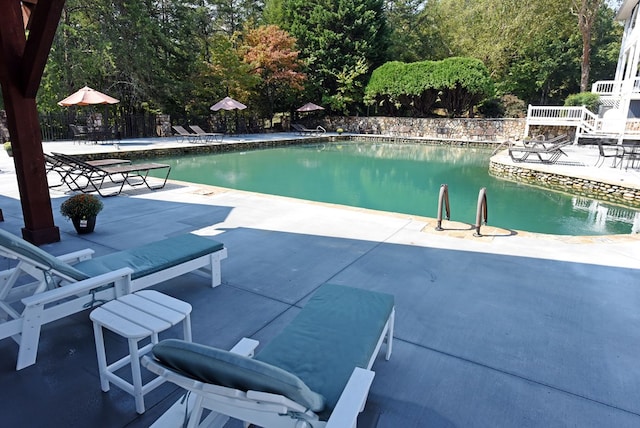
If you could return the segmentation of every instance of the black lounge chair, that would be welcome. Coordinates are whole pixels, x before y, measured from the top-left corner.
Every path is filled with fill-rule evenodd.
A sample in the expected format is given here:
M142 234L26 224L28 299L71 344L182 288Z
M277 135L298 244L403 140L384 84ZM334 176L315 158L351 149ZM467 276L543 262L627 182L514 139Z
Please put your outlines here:
M567 154L562 149L562 148L573 143L569 140L565 140L554 144L545 146L541 144L539 145L529 147L525 146L521 147L510 144L508 151L511 158L514 162L523 162L527 161L530 155L534 154L537 156L539 163L554 163L562 156Z
M85 163L95 167L101 167L127 164L131 164L131 161L127 159L112 159L90 160L83 160L72 155L54 154L50 155L45 153L44 156L46 164L46 174L53 172L57 173L60 178L60 183L49 184L49 188L55 188L66 184L71 190L80 190L86 188L86 182L83 186L79 184L84 173L84 169L81 163Z
M540 146L545 148L550 147L557 143L565 141L567 138L567 134L562 134L555 137L548 139L546 139L544 135L540 135L530 139L526 139L522 140L523 144L527 147L540 147Z
M203 130L200 126L196 125L188 125L199 137L203 139L207 142L217 142L221 143L224 137L224 133L209 133Z
M48 164L47 171L54 171L59 174L61 181L72 190L86 193L95 191L102 197L114 196L121 193L125 184L133 187L144 185L151 190L156 190L164 187L168 178L171 169L171 165L156 163L130 164L123 163L108 165L96 165L65 154L53 153L44 157ZM166 174L161 185L151 186L148 182L148 175L151 170L166 170ZM102 193L108 178L111 184L116 184L116 190L109 193Z
M175 136L182 142L198 142L202 139L200 135L191 133L184 128L184 127L176 125L177 126L172 126L172 127L176 133Z
M321 126L318 126L314 129L307 128L302 125L298 124L291 124L291 127L300 135L310 135L324 133L327 131Z

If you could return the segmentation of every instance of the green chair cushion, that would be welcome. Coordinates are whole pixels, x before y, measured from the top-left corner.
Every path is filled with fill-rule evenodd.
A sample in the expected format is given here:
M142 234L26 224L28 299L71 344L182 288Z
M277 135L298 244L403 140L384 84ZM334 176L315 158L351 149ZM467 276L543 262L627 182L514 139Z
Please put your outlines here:
M76 280L81 280L89 278L88 275L68 264L61 261L52 255L46 252L34 245L10 233L0 229L0 246L1 246L20 255L26 259L30 260L42 266L47 270L53 270Z
M259 361L223 350L215 348L175 339L166 339L155 345L152 349L153 356L162 364L190 378L203 382L215 384L244 391L252 390L282 395L316 412L322 410L324 406L324 400L322 396L312 391L297 377L281 369Z
M326 408L319 415L321 419L326 420L333 410L355 367L367 368L381 335L394 307L394 297L388 294L331 284L323 284L314 294L294 320L275 338L270 342L253 358L283 369L297 376L312 390L322 395L326 401Z
M76 269L92 277L126 267L133 269L132 280L149 275L217 251L223 248L223 243L193 234L184 234L148 244L139 247L121 251L80 262L74 265Z

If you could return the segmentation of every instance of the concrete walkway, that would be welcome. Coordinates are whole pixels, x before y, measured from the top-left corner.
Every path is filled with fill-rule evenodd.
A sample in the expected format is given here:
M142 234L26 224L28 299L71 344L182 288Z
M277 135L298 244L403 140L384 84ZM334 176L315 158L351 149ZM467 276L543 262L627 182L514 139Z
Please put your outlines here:
M55 255L89 247L101 255L190 231L224 242L230 257L223 262L223 286L208 288L206 279L191 274L162 284L154 288L193 304L193 338L198 342L229 349L244 335L267 343L298 311L320 283L330 282L392 293L397 301L396 341L390 362L380 358L374 365L376 377L359 427L479 427L640 426L640 253L640 236L560 237L488 229L484 238L474 238L470 229L444 234L434 231L434 219L342 207L184 183L173 182L160 191L134 190L106 200L94 234L79 236L57 211L66 194L52 190L55 222L61 229L62 241L42 247ZM132 397L113 387L107 394L100 391L92 328L87 311L44 327L36 365L15 372L16 344L8 339L0 341L0 403L4 426L99 427L147 427L180 396L178 389L167 383L145 397L147 413L137 416ZM23 224L16 183L10 160L0 153L0 204L6 221L0 227L18 235ZM63 143L45 143L45 151L79 152L104 147ZM116 354L126 352L126 342L107 334L107 350ZM172 329L166 336L179 337L180 329Z

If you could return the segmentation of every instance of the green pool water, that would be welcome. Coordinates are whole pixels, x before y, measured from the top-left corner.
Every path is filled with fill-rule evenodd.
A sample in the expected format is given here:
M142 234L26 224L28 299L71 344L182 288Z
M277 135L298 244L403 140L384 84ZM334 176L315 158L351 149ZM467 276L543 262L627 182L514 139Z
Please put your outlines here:
M488 174L488 162L492 150L468 148L440 147L416 144L340 142L310 145L302 145L242 152L162 158L162 162L172 164L171 179L309 200L432 217L437 217L437 202L441 184L449 184L451 220L474 224L479 189L485 186L488 200L488 224L503 228L562 235L598 235L640 233L640 211L496 178Z

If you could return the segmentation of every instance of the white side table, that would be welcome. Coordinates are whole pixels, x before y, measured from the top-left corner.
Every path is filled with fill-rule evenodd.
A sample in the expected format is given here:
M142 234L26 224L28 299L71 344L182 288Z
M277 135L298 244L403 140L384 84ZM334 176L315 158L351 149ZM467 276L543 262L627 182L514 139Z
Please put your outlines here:
M131 395L135 398L137 412L141 414L145 412L144 401L144 395L164 382L163 378L159 377L154 379L143 385L141 376L140 357L150 351L154 344L158 343L158 334L181 322L184 330L184 340L192 341L190 315L192 308L190 304L153 290L143 290L133 294L129 294L108 302L91 312L90 318L93 322L94 331L101 386L102 391L107 392L110 387L108 383L112 383ZM129 348L129 354L111 364L107 364L103 333L103 327L127 339ZM115 371L127 365L131 363L132 377L132 384L116 375ZM150 338L150 343L140 348L137 343L144 338Z

